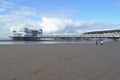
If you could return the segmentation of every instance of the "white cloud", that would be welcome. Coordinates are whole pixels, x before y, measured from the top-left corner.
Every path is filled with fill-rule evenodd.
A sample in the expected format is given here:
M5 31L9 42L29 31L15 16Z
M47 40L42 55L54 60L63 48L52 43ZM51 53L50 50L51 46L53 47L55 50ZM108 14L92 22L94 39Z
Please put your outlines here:
M9 28L11 30L15 29L19 29L25 27L36 29L40 29L41 28L43 29L43 33L48 34L80 34L84 32L90 31L110 29L120 29L120 24L115 23L117 24L110 23L99 21L74 21L70 19L62 18L60 16L60 18L55 15L55 17L41 17L42 15L40 14L35 10L29 7L28 7L22 6L24 7L20 7L18 10L14 11L11 11L11 13L2 15L1 13L0 18L0 29L1 33L3 31L9 32ZM46 14L49 15L49 14L50 13Z
M2 12L6 10L5 8L0 8L0 12Z
M11 2L6 1L4 0L0 0L0 11L6 11L6 9L14 8L13 7L14 4Z
M40 21L33 20L30 18L26 18L26 16L25 15L21 16L23 15L17 15L16 13L14 14L10 14L0 15L0 31L2 32L3 29L6 30L7 34L9 31L9 29L13 29L13 28L17 29L21 27L35 28L36 29L40 28Z
M83 33L87 31L104 30L114 29L118 29L120 28L120 24L114 24L105 22L95 21L73 21L69 19L54 18L49 18L43 17L42 20L42 24L41 22L43 29L43 30L45 33L49 33L62 34L78 34Z
M22 6L18 8L19 9L15 11L11 11L11 15L12 14L19 16L25 16L23 17L28 16L35 16L36 17L37 16L36 11L32 8L24 6Z
M10 28L10 30L13 29L11 30L15 29L19 29L25 27L34 29L38 29L42 28L44 33L47 34L79 34L89 31L101 30L112 29L118 29L120 28L120 24L115 24L103 22L95 21L74 21L70 19L58 18L52 18L42 17L42 18L41 22L40 20L34 20L26 18L21 16L11 15L5 15L3 16L4 15L0 16L1 20L0 21L0 29L4 29L5 30L6 28L6 31L9 31Z
M72 22L72 21L68 19L64 19L60 18L61 19L55 18L49 18L43 17L42 19L41 26L43 27L43 31L46 33L54 33L58 32L62 30L68 25Z
M63 9L65 10L57 9L55 10L48 10L41 12L39 13L41 13L41 17L44 17L42 16L50 18L55 17L65 18L69 18L73 17L76 13L76 11L74 10L67 10Z

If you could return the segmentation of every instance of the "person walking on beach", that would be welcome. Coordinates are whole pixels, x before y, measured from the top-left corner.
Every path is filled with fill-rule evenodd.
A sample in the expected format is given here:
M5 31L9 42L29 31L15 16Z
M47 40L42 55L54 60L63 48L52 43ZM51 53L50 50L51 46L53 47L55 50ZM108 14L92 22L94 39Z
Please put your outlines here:
M102 39L100 42L100 43L102 46L104 42L103 41Z
M96 40L96 45L98 45L98 40Z

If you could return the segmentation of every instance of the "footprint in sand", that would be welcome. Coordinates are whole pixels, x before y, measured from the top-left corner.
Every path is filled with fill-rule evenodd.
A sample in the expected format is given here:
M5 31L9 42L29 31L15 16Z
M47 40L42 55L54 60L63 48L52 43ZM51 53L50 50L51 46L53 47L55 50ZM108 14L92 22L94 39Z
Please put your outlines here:
M60 58L59 61L68 61L72 59L70 58L63 58L65 59Z
M13 70L10 68L8 68L8 70Z
M45 71L45 68L40 68L42 69L39 69L31 73L30 74L31 78L33 76L35 76L44 71Z
M64 61L61 57L59 60L60 61Z
M63 59L66 60L68 61L72 59L68 57L68 58Z
M37 75L38 74L35 70L35 72L30 73L30 77Z
M13 80L17 80L16 76L14 79L13 77Z
M38 69L37 72L40 72L45 71L45 68L40 68L42 69Z
M39 73L36 71L35 70L34 75L37 75Z

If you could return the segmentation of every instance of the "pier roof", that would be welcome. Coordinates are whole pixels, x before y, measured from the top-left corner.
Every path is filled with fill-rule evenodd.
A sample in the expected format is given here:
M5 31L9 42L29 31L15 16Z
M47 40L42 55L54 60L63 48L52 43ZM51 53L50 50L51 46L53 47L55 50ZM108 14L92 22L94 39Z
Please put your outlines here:
M86 34L98 34L109 33L120 32L120 29L116 30L108 30L98 31L94 31L83 33Z

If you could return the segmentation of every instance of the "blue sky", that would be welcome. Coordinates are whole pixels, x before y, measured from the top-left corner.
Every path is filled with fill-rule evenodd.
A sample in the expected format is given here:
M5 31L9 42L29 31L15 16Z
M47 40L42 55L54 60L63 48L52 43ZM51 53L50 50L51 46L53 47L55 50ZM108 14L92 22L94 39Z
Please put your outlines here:
M117 19L120 13L120 7L119 0L9 0L7 1L11 2L15 4L13 10L17 10L18 8L22 6L26 6L37 10L38 12L45 13L55 11L53 12L57 11L55 12L62 11L60 12L65 11L63 12L67 14L63 14L67 16L66 17L77 20L95 20L106 21L115 22L119 22L119 19ZM73 16L71 17L66 15L68 15L70 14ZM9 9L8 12L10 12ZM65 17L64 15L63 17Z
M0 0L0 18L3 20L0 20L0 32L7 32L12 29L17 29L21 27L38 28L42 28L45 33L59 33L78 34L84 32L95 30L114 29L120 29L120 22L119 18L120 14L120 0Z

